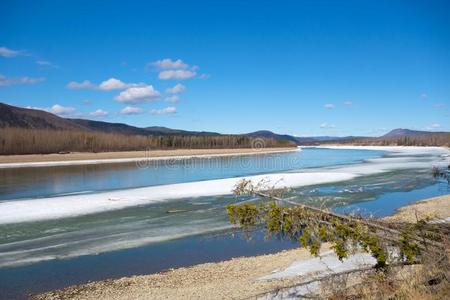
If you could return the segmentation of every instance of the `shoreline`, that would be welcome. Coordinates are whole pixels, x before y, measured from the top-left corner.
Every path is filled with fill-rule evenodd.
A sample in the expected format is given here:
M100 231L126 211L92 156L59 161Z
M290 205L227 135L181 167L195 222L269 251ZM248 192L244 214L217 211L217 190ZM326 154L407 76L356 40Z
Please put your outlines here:
M319 145L315 146L303 146L291 147L269 148L243 148L221 149L187 149L165 150L133 151L92 153L88 152L73 152L65 154L37 154L15 155L0 155L0 169L31 167L45 167L62 166L83 165L106 164L138 162L146 163L154 161L177 160L200 158L228 157L293 152L309 148L332 149L365 150L379 150L394 153L410 153L419 154L424 151L437 150L448 152L450 151L449 147L429 146L371 146L349 145Z
M406 206L401 207L396 210L394 214L383 218L384 220L397 222L401 221L406 222L415 222L419 219L424 219L429 218L434 220L438 222L450 222L450 194L445 195L421 200L413 203Z
M424 150L443 150L450 151L450 148L446 146L387 146L365 145L351 145L329 144L322 144L315 146L299 146L302 148L310 148L333 149L337 149L360 150L377 150L393 152L421 152Z
M292 249L272 254L246 257L239 257L220 262L200 264L188 267L173 269L154 274L126 277L118 279L94 282L70 287L37 295L32 299L99 299L103 298L114 299L185 299L189 298L232 299L254 298L262 294L270 292L275 289L295 285L305 280L305 276L278 277L273 275L285 272L295 263L312 263L315 258L311 256L307 250L302 248ZM433 216L440 218L450 218L450 194L422 200L398 209L395 214L385 219L393 218L397 221L411 221L410 215ZM321 255L327 256L330 249L328 244L323 244L321 251ZM268 277L270 280L265 280L261 277ZM316 266L320 264L314 260Z
M223 149L187 149L165 150L135 151L113 152L91 153L46 154L12 155L0 155L0 169L5 168L38 167L63 166L80 165L103 164L121 163L147 161L180 160L185 159L218 157L241 156L290 152L299 151L298 147L284 147L280 148L263 148L259 149L247 148Z

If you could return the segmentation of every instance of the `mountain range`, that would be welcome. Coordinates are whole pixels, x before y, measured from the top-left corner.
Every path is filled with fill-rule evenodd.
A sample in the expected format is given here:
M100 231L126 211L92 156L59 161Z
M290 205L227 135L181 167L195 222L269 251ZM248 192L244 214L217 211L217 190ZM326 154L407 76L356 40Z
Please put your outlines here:
M194 136L218 136L222 134L216 132L200 131L191 131L155 126L142 128L120 123L112 123L101 121L81 119L64 118L42 110L33 109L18 107L2 103L0 103L0 128L13 127L17 128L38 129L71 130L83 130L118 134L152 136L167 136L171 135ZM419 131L399 128L401 129L395 129L384 135L379 137L350 136L344 137L323 136L305 137L297 137L292 135L282 134L277 134L267 130L262 130L244 134L251 137L259 137L272 138L278 140L286 140L291 141L299 145L303 145L335 142L337 143L363 141L370 141L389 140L403 138L410 138L441 135L447 135L447 132L439 132Z

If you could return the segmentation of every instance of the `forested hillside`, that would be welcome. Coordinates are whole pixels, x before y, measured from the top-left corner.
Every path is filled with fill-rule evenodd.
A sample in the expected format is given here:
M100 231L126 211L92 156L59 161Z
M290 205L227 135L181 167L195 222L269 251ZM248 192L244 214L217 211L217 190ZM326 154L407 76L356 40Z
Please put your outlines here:
M196 136L183 136L179 135L171 136L149 136L114 134L88 131L37 129L9 128L0 128L0 154L43 154L65 152L93 152L126 151L157 149L209 149L232 148L251 148L274 147L296 147L294 143L287 141L277 140L269 138L254 138L242 135Z

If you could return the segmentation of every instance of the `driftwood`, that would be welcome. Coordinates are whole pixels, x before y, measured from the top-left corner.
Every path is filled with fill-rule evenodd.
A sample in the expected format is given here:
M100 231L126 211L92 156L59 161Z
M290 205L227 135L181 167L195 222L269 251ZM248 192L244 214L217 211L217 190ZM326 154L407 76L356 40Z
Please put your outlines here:
M187 212L187 210L179 209L173 209L171 210L167 210L166 213L178 213Z

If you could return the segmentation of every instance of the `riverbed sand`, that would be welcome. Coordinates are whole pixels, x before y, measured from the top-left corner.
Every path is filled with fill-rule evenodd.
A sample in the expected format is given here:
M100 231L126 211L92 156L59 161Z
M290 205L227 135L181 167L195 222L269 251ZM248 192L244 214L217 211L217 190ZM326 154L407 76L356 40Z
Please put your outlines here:
M428 218L440 220L444 220L450 217L450 194L445 195L421 201L415 203L398 209L394 215L385 218L386 220L391 221L398 221L415 222L418 220Z
M79 161L80 160L93 160L139 158L159 158L179 156L219 155L235 155L284 152L298 150L295 148L290 148L268 148L254 149L250 148L232 149L187 149L165 150L134 151L114 152L90 153L81 153L51 154L10 155L0 155L0 163L16 163L39 162Z

